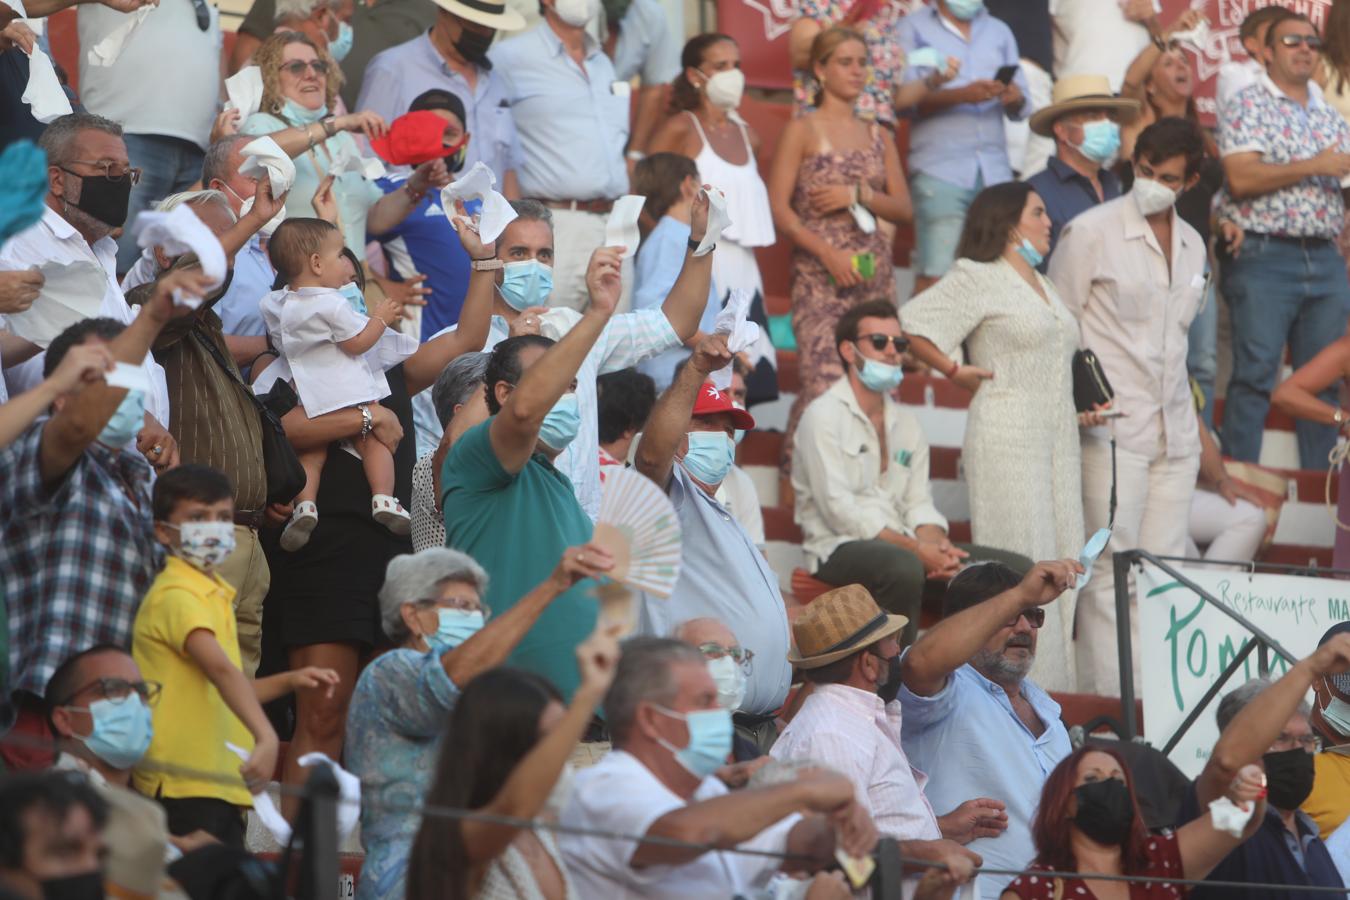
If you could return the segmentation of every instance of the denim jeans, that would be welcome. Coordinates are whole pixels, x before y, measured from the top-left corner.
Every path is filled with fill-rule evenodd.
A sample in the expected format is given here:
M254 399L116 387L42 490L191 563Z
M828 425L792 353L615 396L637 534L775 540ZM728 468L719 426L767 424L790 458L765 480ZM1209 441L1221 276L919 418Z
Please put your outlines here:
M119 242L117 268L119 274L129 270L141 253L132 231L137 215L172 194L186 190L200 180L204 155L201 149L189 141L161 135L126 133L124 139L131 165L142 169L141 181L131 189L127 219Z
M922 173L914 173L910 181L914 210L914 225L916 238L915 261L916 275L938 278L943 275L953 263L964 225L966 211L983 186L982 178L978 177L974 188L966 189Z
M1285 343L1289 344L1293 366L1297 369L1346 332L1350 308L1350 283L1347 279L1346 263L1333 241L1285 239L1248 232L1237 258L1225 260L1222 266L1222 290L1231 310L1234 369L1227 390L1222 431L1223 452L1238 460L1259 462L1270 393L1280 373ZM1299 420L1296 425L1301 468L1323 469L1336 439L1336 427ZM1334 385L1318 396L1334 405L1337 389Z
M1198 386L1204 398L1204 407L1200 414L1202 422L1213 430L1213 409L1217 371L1217 334L1218 312L1215 285L1212 279L1203 300L1204 305L1193 320L1188 333L1187 372Z

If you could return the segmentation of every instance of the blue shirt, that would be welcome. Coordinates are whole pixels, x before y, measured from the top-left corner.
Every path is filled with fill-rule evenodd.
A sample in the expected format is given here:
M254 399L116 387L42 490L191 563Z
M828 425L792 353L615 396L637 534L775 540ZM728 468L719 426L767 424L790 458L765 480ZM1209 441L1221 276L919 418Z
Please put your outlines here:
M681 47L673 35L664 9L659 0L633 0L618 26L613 58L613 63L618 79L627 81L638 75L643 87L670 83L681 71L680 61Z
M488 55L506 82L506 92L525 155L518 173L522 196L550 200L615 199L627 193L629 184L623 152L629 135L630 85L618 80L613 64L597 42L586 36L585 74L564 50L561 40L545 20L532 29L496 44Z
M981 177L984 187L1012 180L1004 130L1005 109L997 98L978 104L962 104L916 120L910 133L910 172L919 172L965 189L973 189ZM1019 64L1018 47L1009 27L983 10L972 20L969 42L932 7L923 7L901 18L896 26L895 37L908 55L921 48L934 47L941 58L955 57L961 61L960 73L946 88L958 88L978 80L993 79L1000 67ZM1013 80L1026 99L1031 93L1020 66ZM916 66L908 78L925 77L932 69ZM1012 118L1020 120L1030 111L1025 98L1022 106Z
M1074 217L1100 203L1117 198L1121 193L1119 180L1109 169L1101 168L1098 176L1104 197L1099 199L1090 181L1056 156L1048 160L1046 169L1027 180L1044 202L1052 224L1050 249L1040 269L1044 273L1050 257L1053 253L1062 230Z
M428 33L380 52L370 62L365 72L356 109L375 111L388 122L405 114L416 97L430 89L449 90L464 102L467 120L464 125L470 136L465 158L465 170L480 160L497 175L499 191L506 172L520 169L523 162L521 146L506 96L504 79L494 70L479 70L472 89L463 76L449 67L432 43Z
M633 310L657 309L662 306L683 268L691 233L690 225L664 215L642 244L635 260L635 277L632 302ZM640 363L637 368L654 379L658 393L663 391L672 383L675 366L690 355L690 349L682 346L666 350ZM720 307L718 289L710 283L709 296L698 327L704 332L712 334Z
M262 248L259 235L255 234L235 257L231 286L212 308L221 317L224 334L239 336L263 336L268 334L259 310L259 299L272 290L276 275L267 255Z
M979 838L968 845L991 868L1022 869L1037 855L1030 831L1045 780L1058 763L1073 751L1068 734L1060 718L1060 707L1043 689L1025 679L1020 690L1046 728L1038 738L1018 717L1005 690L966 664L952 674L944 688L932 697L921 697L902 685L898 695L903 713L902 745L912 765L929 775L924 792L936 813L945 814L972 798L989 797L1005 801L1009 821L1007 830L997 838ZM981 878L984 900L996 900L1012 878L986 875Z
M402 282L418 273L426 276L425 286L431 290L426 306L421 308L421 340L425 341L448 326L457 324L466 294L470 271L470 260L442 209L438 191L428 193L408 215L387 232L369 235L381 244L393 275ZM408 176L394 175L376 181L385 194L401 189Z

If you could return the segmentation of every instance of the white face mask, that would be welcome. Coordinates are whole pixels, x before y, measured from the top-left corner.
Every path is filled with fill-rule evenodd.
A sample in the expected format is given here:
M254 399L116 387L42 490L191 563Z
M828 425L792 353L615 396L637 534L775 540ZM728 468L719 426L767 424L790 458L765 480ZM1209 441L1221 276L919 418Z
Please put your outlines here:
M717 72L708 77L703 90L712 104L722 109L734 109L738 107L743 95L745 84L745 74L739 69L732 69Z
M598 0L556 0L554 11L563 22L572 27L581 27L587 24L598 11Z
M746 675L741 666L731 656L723 656L719 658L707 660L707 666L710 674L718 689L718 702L721 707L730 711L738 709L744 700L746 692Z
M1131 194L1140 213L1146 217L1160 213L1169 209L1175 204L1177 197L1177 192L1152 179L1142 178L1137 178L1131 190Z

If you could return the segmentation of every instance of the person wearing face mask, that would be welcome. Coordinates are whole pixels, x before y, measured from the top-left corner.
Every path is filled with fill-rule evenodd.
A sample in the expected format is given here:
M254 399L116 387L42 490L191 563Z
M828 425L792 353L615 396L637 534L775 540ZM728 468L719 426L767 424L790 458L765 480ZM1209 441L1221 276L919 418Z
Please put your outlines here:
M1189 511L1201 459L1201 437L1187 372L1188 330L1204 301L1207 253L1201 237L1173 209L1177 195L1197 182L1205 146L1198 127L1185 119L1167 118L1140 133L1133 160L1136 178L1129 194L1079 214L1061 233L1060 250L1050 261L1050 277L1081 328L1081 346L1094 350L1115 392L1113 408L1121 417L1109 425L1089 423L1082 429L1082 486L1086 535L1109 525L1113 489L1119 498L1109 550L1097 558L1090 583L1079 593L1076 642L1080 690L1113 697L1120 691L1116 627L1135 627L1133 621L1116 623L1111 553L1137 547L1162 556L1181 556L1185 552Z
M1117 97L1111 93L1106 77L1097 75L1070 75L1060 79L1054 86L1052 105L1039 110L1030 117L1030 128L1034 134L1054 139L1056 152L1048 161L1045 169L1027 180L1044 201L1051 221L1051 247L1047 257L1052 256L1062 230L1078 214L1103 202L1115 199L1121 194L1120 181L1111 170L1119 152L1121 122L1133 119L1141 108L1138 100ZM1046 272L1046 264L1043 260L1038 271Z
M162 551L154 537L150 512L150 468L140 456L128 450L143 419L145 396L141 390L110 387L91 371L50 401L50 416L37 420L0 452L0 580L9 599L9 700L17 709L16 732L46 738L49 732L38 700L56 667L76 652L99 642L130 643L133 616L162 563ZM129 327L107 318L85 319L54 338L43 362L48 376L55 372L73 348L83 345L103 346L114 361L135 365L144 359L159 332L175 313L172 296L175 288L190 297L203 294L205 278L185 271L165 278ZM0 745L0 756L12 769L30 768L50 761L50 754ZM72 607L70 597L82 598Z
M109 823L108 805L88 782L56 772L7 775L0 782L0 896L22 900L100 900L106 896L103 858L108 851L104 832Z
M565 548L550 575L523 595L508 611L494 617L484 600L489 584L488 573L469 555L440 546L390 560L379 596L381 624L396 649L380 655L363 671L354 690L346 721L345 764L364 784L360 833L365 855L357 898L401 897L420 817L401 808L408 798L423 798L432 786L437 757L456 741L477 739L456 733L453 719L448 738L443 740L447 722L456 711L463 687L503 663L550 606L579 582L603 571L604 551L588 544Z
M1326 846L1318 836L1318 825L1300 806L1307 802L1312 792L1321 741L1312 727L1309 708L1303 699L1310 689L1317 689L1350 670L1350 635L1338 632L1323 642L1313 654L1291 665L1286 674L1273 683L1267 678L1255 678L1231 690L1219 704L1215 715L1221 734L1204 768L1184 798L1179 817L1182 822L1208 817L1209 803L1224 794L1246 766L1257 765L1264 773L1268 807L1249 827L1256 832L1215 867L1209 878L1216 881L1240 881L1295 886L1343 887L1342 882ZM1191 895L1198 900L1219 900L1230 895L1228 888L1196 888ZM1261 893L1272 900L1293 900L1300 892L1271 889Z
M717 686L719 706L731 712L734 732L732 755L736 762L750 761L765 754L777 738L777 725L775 716L754 716L740 711L748 689L748 680L754 673L754 652L743 647L732 632L720 621L711 617L700 617L681 624L673 631L672 636L698 649L707 660L708 670Z
M335 63L341 64L351 49L354 36L350 22L355 6L353 0L276 0L271 5L273 9L273 19L268 34L278 30L296 31L304 34L325 50ZM267 3L257 5L265 11ZM255 11L251 7L250 16Z
M759 660L755 679L748 684L741 711L756 717L768 716L783 704L791 680L787 662L788 624L776 576L740 523L714 498L732 465L735 451L734 431L754 428L754 418L706 379L731 362L724 335L706 336L649 416L635 454L635 467L667 493L679 517L682 533L682 564L678 580L668 600L642 593L639 631L644 634L669 635L678 622L709 615L725 624Z
M1225 796L1231 803L1253 814L1239 838L1216 828L1209 811L1168 835L1154 836L1148 833L1136 798L1133 776L1120 753L1094 744L1080 748L1060 762L1046 780L1033 829L1037 855L1027 868L1033 873L1015 878L1001 896L1001 900L1050 900L1061 897L1099 897L1092 888L1104 884L1087 877L1047 877L1035 873L1046 871L1095 873L1166 878L1203 879L1237 846L1256 831L1266 813L1265 785L1260 769L1253 765L1242 766L1214 797ZM1131 883L1127 889L1105 896L1127 896L1133 900L1167 900L1183 895L1182 889L1162 881Z
M524 157L512 112L507 103L507 80L487 56L498 31L512 32L524 28L525 20L503 3L456 0L435 0L435 22L429 30L375 55L366 68L356 109L371 110L390 122L410 109L440 109L454 111L460 120L460 133L472 135L463 160L466 169L481 161L495 174L499 191L510 200L520 197L519 179ZM442 99L436 105L418 105L432 91ZM445 96L452 97L458 109L447 104Z
M655 899L750 896L782 865L779 858L720 852L707 847L732 847L803 854L804 869L811 873L833 859L836 847L853 856L868 855L876 842L876 829L847 777L823 770L806 773L793 782L731 791L712 773L724 764L732 746L731 713L718 704L718 689L699 649L669 638L641 637L627 639L602 709L614 737L614 749L598 763L577 773L560 817L562 825L694 842L684 848L560 832L556 839L578 897L638 896Z
M796 520L802 528L808 568L818 579L835 586L858 583L866 587L884 608L910 620L900 640L903 646L913 642L926 586L938 589L971 558L999 561L1022 573L1031 567L1031 561L1017 554L982 546L952 544L947 521L935 506L929 481L929 447L916 417L896 401L894 393L903 379L902 361L908 346L892 301L874 301L854 307L840 317L835 329L835 345L846 374L806 408L794 437L793 484Z
M1350 819L1350 753L1345 752L1350 746L1350 676L1337 672L1314 682L1315 702L1311 722L1326 751L1315 756L1316 777L1313 790L1301 807L1316 822L1322 837L1329 842L1334 832L1344 832L1343 823ZM1319 650L1342 635L1350 633L1350 624L1338 623L1327 630L1319 641ZM1346 847L1347 831L1337 843L1341 847ZM1350 873L1350 865L1342 868L1343 874ZM1350 860L1350 855L1341 850L1346 859Z
M235 591L216 571L235 549L233 486L224 474L207 466L191 464L175 468L156 481L153 498L155 536L170 554L135 614L131 644L136 665L148 680L163 686L161 699L154 705L147 759L154 762L136 767L132 780L139 794L156 798L166 811L169 833L180 837L202 830L227 845L243 848L245 810L252 807L252 796L270 781L277 762L278 739L260 705L300 689L332 690L340 678L333 669L309 667L252 680L242 670L233 604ZM251 751L242 766L227 742Z

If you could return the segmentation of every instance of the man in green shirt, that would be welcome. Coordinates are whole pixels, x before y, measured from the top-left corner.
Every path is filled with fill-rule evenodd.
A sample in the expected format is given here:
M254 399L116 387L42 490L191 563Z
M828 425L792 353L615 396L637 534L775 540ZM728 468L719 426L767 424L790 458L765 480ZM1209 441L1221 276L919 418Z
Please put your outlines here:
M577 371L609 321L620 296L622 248L600 248L591 258L586 281L591 303L579 322L558 343L538 335L522 335L502 341L492 352L484 379L490 419L459 436L444 463L441 482L447 546L469 553L490 575L486 601L493 614L501 614L549 576L565 548L588 542L594 526L576 498L572 482L552 465L576 435L580 422L575 395ZM574 648L594 630L598 612L588 584L581 582L554 600L510 656L510 663L548 678L569 700L578 683ZM604 550L589 544L578 561L598 575L611 569L614 561Z

